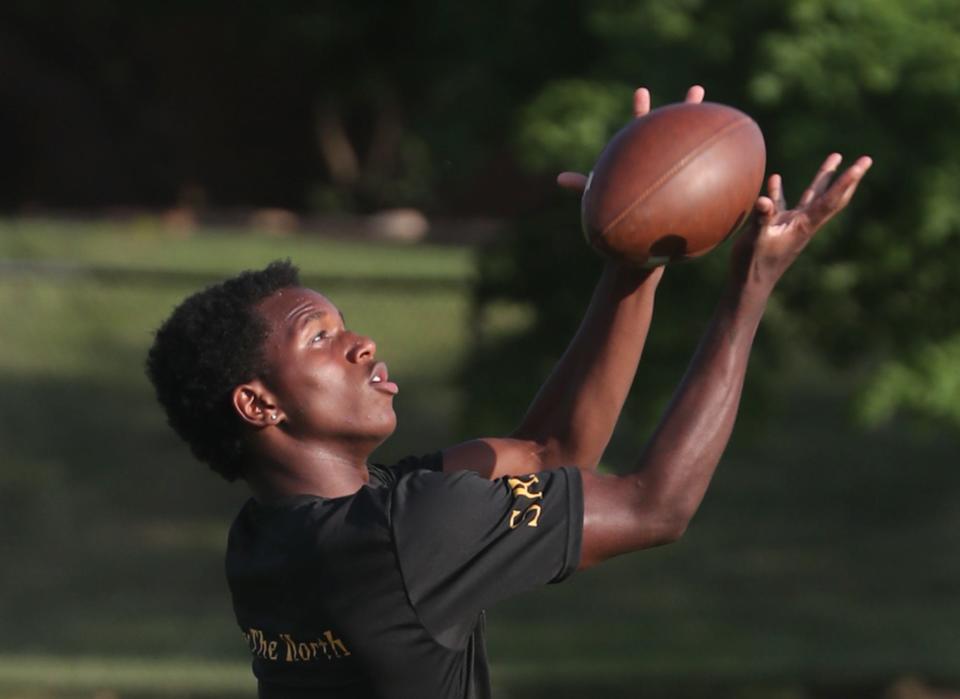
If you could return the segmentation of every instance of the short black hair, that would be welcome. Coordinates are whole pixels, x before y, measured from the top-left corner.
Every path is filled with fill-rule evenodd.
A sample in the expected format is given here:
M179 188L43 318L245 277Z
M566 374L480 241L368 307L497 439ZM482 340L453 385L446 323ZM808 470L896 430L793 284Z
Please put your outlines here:
M243 475L242 450L244 424L232 408L232 392L235 387L262 374L264 370L263 344L268 330L265 322L256 311L255 305L280 290L300 286L299 269L288 260L277 260L260 270L249 270L191 295L179 305L157 331L146 361L146 372L166 413L169 425L188 443L194 455L230 482Z

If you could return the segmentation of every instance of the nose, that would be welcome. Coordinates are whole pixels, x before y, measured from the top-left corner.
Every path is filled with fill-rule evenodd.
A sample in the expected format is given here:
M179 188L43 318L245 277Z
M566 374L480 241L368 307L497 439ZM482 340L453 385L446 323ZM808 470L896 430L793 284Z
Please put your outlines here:
M347 358L353 362L359 363L365 360L371 360L375 357L376 349L376 344L371 338L361 335L355 335L354 340L350 345L347 354Z

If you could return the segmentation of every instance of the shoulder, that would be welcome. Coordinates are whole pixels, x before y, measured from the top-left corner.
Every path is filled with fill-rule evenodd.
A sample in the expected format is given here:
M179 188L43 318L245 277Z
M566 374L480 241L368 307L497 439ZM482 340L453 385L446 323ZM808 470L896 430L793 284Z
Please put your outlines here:
M422 472L440 472L443 468L443 457L442 452L434 452L420 456L407 456L396 463L388 466L377 464L370 464L368 468L371 485L392 487L396 486L403 477L413 473Z
M355 493L344 497L330 498L308 495L291 496L265 503L251 499L242 508L232 524L228 537L228 547L243 542L256 542L261 545L286 549L316 543L324 534L340 535L347 531L386 527L389 520L390 491L386 489L366 486L361 488Z
M460 493L474 495L483 492L500 492L503 488L502 483L497 480L491 481L472 471L460 471L452 473L430 470L413 470L405 473L398 479L395 490L397 494L407 498L422 499L430 499L447 495Z
M514 529L518 517L533 517L535 513L569 511L582 512L582 490L579 471L571 466L546 472L488 480L474 471L443 472L415 471L403 476L392 491L391 520L395 523L402 521L406 526L419 530L430 529L442 536L444 527L455 525L460 528L485 530L503 522L508 522L508 529Z
M501 506L509 505L518 500L533 500L550 499L557 490L578 492L582 489L579 469L572 467L565 467L544 472L513 476L506 476L490 480L473 471L461 471L453 472L418 470L406 472L395 485L394 504L440 500L457 505L468 503L473 508L492 505Z

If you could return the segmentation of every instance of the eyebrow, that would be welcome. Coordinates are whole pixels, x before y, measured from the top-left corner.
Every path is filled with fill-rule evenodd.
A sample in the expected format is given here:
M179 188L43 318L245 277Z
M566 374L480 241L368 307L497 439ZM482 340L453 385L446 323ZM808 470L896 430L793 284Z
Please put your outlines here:
M316 310L302 317L293 324L292 331L296 334L300 334L303 330L311 321L325 318L329 314L323 310ZM342 312L338 310L341 321L345 324L345 318Z

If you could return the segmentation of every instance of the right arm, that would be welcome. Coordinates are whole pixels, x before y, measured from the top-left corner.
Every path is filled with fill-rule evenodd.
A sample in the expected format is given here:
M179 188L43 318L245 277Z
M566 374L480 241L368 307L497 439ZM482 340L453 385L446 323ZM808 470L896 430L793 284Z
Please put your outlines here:
M767 301L777 281L817 231L832 216L846 206L872 161L862 157L830 186L830 180L841 160L835 153L828 157L794 210L786 210L778 175L770 177L768 197L759 198L752 220L734 247L731 278L712 320L675 395L642 454L634 472L624 476L607 476L591 472L583 472L584 516L581 569L620 554L664 544L679 538L696 512L730 436L738 409L750 351Z

